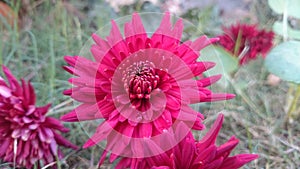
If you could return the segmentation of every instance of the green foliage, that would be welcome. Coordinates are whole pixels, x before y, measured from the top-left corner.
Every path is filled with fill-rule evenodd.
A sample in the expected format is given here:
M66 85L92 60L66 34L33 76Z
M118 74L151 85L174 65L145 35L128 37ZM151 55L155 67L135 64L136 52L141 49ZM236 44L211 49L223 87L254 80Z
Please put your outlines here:
M285 13L285 12L290 16L297 18L300 18L300 9L299 11L300 4L300 0L268 0L269 5L276 13L281 14Z
M265 65L270 72L278 76L282 79L288 81L289 81L300 84L300 73L299 75L300 69L300 42L298 41L287 41L277 46L273 49L271 51L268 55L265 61Z
M211 61L216 63L216 66L210 70L209 69L206 73L205 71L205 75L209 76L214 75L221 73L228 75L237 70L238 68L238 59L235 57L234 57L229 53L222 48L218 46L210 46L208 47L207 47L201 51L201 57L199 57L199 60L202 61Z
M273 31L277 34L283 36L284 34L284 26L282 22L278 21L276 21L273 26ZM288 25L287 26L287 33L288 37L289 37L300 40L300 30L296 30L292 28Z

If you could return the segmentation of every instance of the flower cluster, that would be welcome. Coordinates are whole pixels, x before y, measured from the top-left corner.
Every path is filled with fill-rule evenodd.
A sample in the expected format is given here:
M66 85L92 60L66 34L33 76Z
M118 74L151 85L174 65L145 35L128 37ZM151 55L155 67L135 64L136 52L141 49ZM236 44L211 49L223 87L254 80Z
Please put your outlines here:
M189 126L194 129L200 130L204 128L202 121L204 116L189 107L189 104L201 102L208 102L233 98L233 94L216 94L210 91L207 87L219 79L219 75L206 78L201 78L202 73L215 65L210 62L197 62L198 54L201 49L218 39L210 39L205 36L200 37L193 42L189 41L182 43L180 41L183 29L183 25L182 20L178 20L173 29L170 20L170 14L167 12L162 20L161 24L154 34L149 38L138 14L134 14L131 21L125 24L124 39L115 22L112 20L112 28L110 34L105 40L94 34L93 38L96 44L92 46L91 51L94 57L95 61L89 60L79 56L68 56L64 58L69 65L64 68L69 72L76 76L70 80L74 87L63 92L83 104L61 118L65 121L76 121L91 120L101 118L106 120L99 125L96 132L86 143L84 147L92 146L105 139L107 140L106 150L112 151L111 162L119 155L126 156L153 156L144 152L140 154L132 153L139 149L136 145L142 144L144 138L151 138L159 135L179 121L183 121ZM119 144L121 139L127 144ZM169 149L175 145L171 145L163 149ZM102 155L105 157L106 153Z
M271 31L262 30L258 30L258 29L256 25L252 25L242 24L238 23L238 24L223 28L224 34L218 37L220 38L220 39L218 43L234 55L234 56L239 57L239 61L240 65L242 65L247 63L251 60L256 59L256 58L260 53L264 58L271 48L272 48L273 44L274 33Z
M206 139L195 144L190 129L200 130L204 129L203 120L203 115L189 107L189 104L230 99L234 97L234 94L214 93L207 88L220 79L220 75L204 77L202 73L213 67L214 63L197 61L200 50L209 45L216 42L218 38L209 38L202 36L193 41L180 42L183 31L183 24L181 18L172 26L169 12L165 14L160 25L153 34L147 34L139 15L134 13L130 22L124 23L124 38L116 23L112 21L111 33L104 39L93 33L92 38L96 44L92 45L91 50L94 60L87 59L82 56L66 56L65 60L69 65L63 68L74 76L68 81L73 85L71 89L65 90L64 94L69 95L81 104L69 113L62 116L62 120L70 122L104 119L98 126L95 132L85 144L84 148L95 145L102 141L106 140L106 146L99 163L100 166L110 151L110 163L120 156L125 157L119 162L118 168L150 168L154 167L163 168L207 168L215 166L222 168L226 166L236 168L256 158L256 155L240 155L228 158L230 152L238 142L237 138L232 138L224 145L217 148L214 144L223 116L219 118L216 125ZM161 144L165 139L170 141L166 144ZM166 133L175 137L168 137ZM178 132L174 132L177 128Z
M212 128L200 141L196 141L193 136L191 130L202 130L206 127L202 122L205 116L191 108L190 104L231 99L235 95L224 93L214 93L208 87L220 79L220 75L206 77L202 74L216 64L209 62L202 62L198 61L200 51L207 46L218 41L218 38L210 38L202 36L193 41L180 42L184 27L181 18L172 26L170 13L165 13L160 25L154 33L147 33L139 15L135 13L130 21L124 24L124 37L113 20L110 35L104 39L95 34L92 35L94 42L90 50L95 60L90 60L82 56L66 56L65 60L69 65L63 68L74 76L68 81L73 85L71 89L65 90L63 94L68 95L80 103L78 107L61 117L62 121L73 122L102 119L97 125L95 132L83 146L85 148L95 145L102 141L106 141L106 146L99 162L100 166L110 152L110 163L120 157L116 168L149 169L236 169L257 158L259 155L249 154L244 154L229 156L240 140L233 136L224 144L218 147L215 143L223 121L223 114L219 115ZM44 165L51 165L62 158L62 153L57 146L61 146L76 149L77 147L61 136L59 132L68 132L69 130L63 126L59 120L46 115L51 104L38 108L35 104L36 98L32 84L22 79L20 84L12 74L9 69L3 66L3 71L7 78L8 83L0 76L0 159L11 164L18 168L40 168ZM247 59L256 57L256 53L264 54L270 49L265 47L272 45L266 37L273 37L272 32L257 31L254 26L238 26L231 29L234 37L223 35L220 42L230 51L236 48L236 41L239 41L237 53L243 53L245 48L249 48L241 59L241 63L246 63Z
M0 158L7 162L15 163L17 167L22 167L31 168L35 165L40 166L40 161L45 165L56 161L56 158L62 159L62 154L58 147L59 145L71 148L76 149L77 147L61 136L57 131L64 132L70 131L62 125L60 121L52 117L45 117L50 104L42 107L35 106L36 97L35 96L34 89L30 83L22 80L20 85L9 69L3 66L3 71L5 74L9 83L7 84L0 76Z

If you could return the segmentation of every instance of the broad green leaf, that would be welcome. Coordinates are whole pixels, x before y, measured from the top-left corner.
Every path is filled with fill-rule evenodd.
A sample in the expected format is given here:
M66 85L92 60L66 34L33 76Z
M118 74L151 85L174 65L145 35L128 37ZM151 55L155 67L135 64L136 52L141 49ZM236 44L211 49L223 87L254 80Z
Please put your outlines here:
M287 30L288 37L295 39L296 39L300 40L300 30L297 30L293 29L289 26L288 25ZM276 21L273 26L273 31L277 34L283 36L283 23L279 21Z
M198 60L201 61L209 61L217 63L215 64L217 65L204 73L206 76L210 76L219 74L223 74L223 76L219 83L221 83L226 85L226 81L224 77L225 76L229 76L230 74L231 73L238 69L238 59L235 57L234 57L229 53L222 48L218 46L213 46L211 45L201 50L201 55Z
M285 2L288 0L268 0L268 3L271 9L275 12L279 14L282 14L284 12Z
M297 17L295 18L300 18L300 9L299 11L300 4L300 0L268 0L268 3L272 10L279 14L283 14L286 9L286 11L288 16Z
M300 0L289 0L288 9L288 16L290 16L300 19L300 9L299 11L300 4Z
M298 41L290 41L282 43L281 44L272 49L266 58L265 63L265 65L269 71L284 80L300 84L300 42Z

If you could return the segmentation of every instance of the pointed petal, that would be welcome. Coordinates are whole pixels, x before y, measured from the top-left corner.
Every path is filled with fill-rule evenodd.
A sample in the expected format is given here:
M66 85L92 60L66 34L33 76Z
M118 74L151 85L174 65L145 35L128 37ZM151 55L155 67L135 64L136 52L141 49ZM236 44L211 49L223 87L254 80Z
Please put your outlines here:
M102 50L104 49L99 49L102 48L96 45L92 45L91 49L90 50L95 60L95 61L100 63L108 50L106 51Z
M233 136L233 137L230 138L229 141L222 145L217 148L217 158L221 156L225 159L229 156L230 152L238 145L239 141L238 139Z
M62 116L61 119L62 121L71 122L80 121L91 120L96 119L103 118L101 114L97 103L95 104L91 104L85 103L80 105L70 112Z
M206 102L210 102L217 101L228 100L234 98L235 96L234 94L222 93L213 93L207 97L202 101Z
M230 157L225 160L220 168L225 169L237 169L241 167L245 164L250 162L258 158L259 156L255 154L240 154L232 157Z
M63 132L68 132L69 130L68 128L64 127L60 121L52 117L46 117L46 119L43 125L45 127L46 127L52 128Z
M122 41L123 39L122 35L115 21L113 19L111 22L112 28L111 26L111 31L109 36L107 36L107 40L111 47L118 43Z
M206 87L210 85L215 83L216 82L221 79L222 75L220 74L221 75L216 75L205 78L198 80L197 81L197 85L200 87Z
M189 46L195 51L199 51L209 45L213 43L214 43L220 39L218 38L211 38L211 39L206 36L202 36L198 38L191 44L193 45Z
M196 63L189 65L189 66L191 70L195 76L198 76L202 74L207 70L215 66L216 64L213 62L196 62Z
M57 144L70 148L75 149L73 150L77 150L78 148L77 146L73 144L68 140L63 137L57 133L55 132L53 132L55 140L56 140Z
M100 124L97 128L95 133L91 137L84 145L83 148L86 148L94 145L98 143L104 139L108 137L109 134L113 131L115 126L116 126L118 122L118 118L116 116L115 118L108 120L110 121L105 121Z
M106 156L108 152L105 150L103 150L103 152L100 158L98 164L99 169L101 165L102 165L106 158Z
M3 65L2 64L2 69L7 78L8 81L10 85L10 87L12 90L13 91L19 94L20 96L21 94L21 89L20 85L15 77L8 68Z
M224 117L224 115L223 114L219 114L216 120L211 128L201 140L197 143L197 148L198 146L199 152L200 152L204 150L211 145L214 145L218 134L222 126L223 121Z

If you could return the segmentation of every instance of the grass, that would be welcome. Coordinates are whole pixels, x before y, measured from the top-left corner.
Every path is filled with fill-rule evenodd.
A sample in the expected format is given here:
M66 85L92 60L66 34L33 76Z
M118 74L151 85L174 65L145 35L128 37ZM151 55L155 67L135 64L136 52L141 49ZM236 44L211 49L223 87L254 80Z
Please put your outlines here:
M74 108L72 100L61 93L70 86L67 80L70 76L60 67L66 64L63 60L64 55L77 55L86 40L90 37L91 33L108 23L111 18L116 18L119 14L107 8L95 15L88 16L88 12L84 13L89 3L77 0L71 0L67 6L64 2L57 0L54 4L50 1L43 1L29 11L23 10L21 26L16 21L14 27L10 26L1 19L4 24L2 28L0 38L3 39L0 46L0 62L8 66L17 77L31 80L38 96L37 104L41 106L52 102L51 110L48 114L57 118ZM207 118L206 122L208 129L216 117L217 112L223 112L225 116L224 125L218 140L221 144L233 134L240 139L240 143L234 153L256 153L260 155L259 159L245 166L244 168L296 168L300 166L300 125L296 119L288 129L282 128L282 121L285 115L288 100L287 95L289 83L282 82L277 86L269 86L266 81L268 73L263 66L263 60L259 59L246 66L240 68L233 78L232 85L227 87L216 85L217 90L237 93L237 97L230 101L218 103L212 103L209 108L202 108ZM91 168L95 167L101 153L98 146L88 149L76 151L64 150L66 157L61 163L63 168ZM71 131L64 135L75 144L81 146L89 138L81 127L81 123L64 123ZM201 25L203 18L210 19L216 16L208 17L210 10L215 15L215 9L210 8L196 15L186 15L187 19L191 18L205 32L213 34L219 30L210 31L205 26ZM273 17L269 9L264 6L257 7L254 2L253 11L257 10L258 20L267 21L266 16ZM220 25L222 21L204 20L203 23L210 25ZM16 13L23 9L13 6ZM106 165L102 168L108 168L112 166ZM100 6L106 3L101 0ZM7 165L3 162L0 167ZM81 9L76 12L76 8Z

